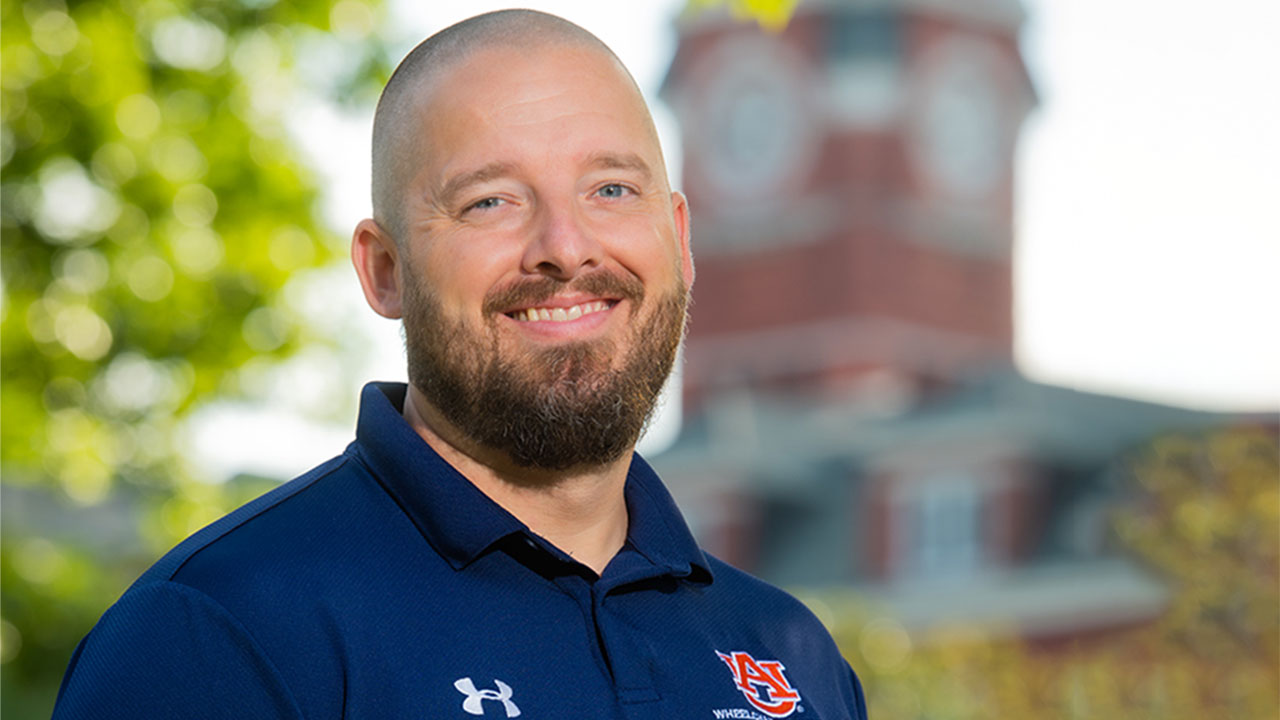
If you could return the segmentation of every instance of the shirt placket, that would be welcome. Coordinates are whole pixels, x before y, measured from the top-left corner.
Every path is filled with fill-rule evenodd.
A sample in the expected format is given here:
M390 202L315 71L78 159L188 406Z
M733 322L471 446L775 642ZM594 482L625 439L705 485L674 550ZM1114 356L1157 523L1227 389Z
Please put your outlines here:
M660 716L657 705L662 698L657 690L653 654L631 626L616 613L617 598L613 596L622 586L644 579L663 575L664 571L633 553L625 572L608 575L594 582L579 574L568 574L557 577L554 582L564 592L575 600L581 610L602 669L611 682L621 716L631 720L649 720Z
M610 596L607 589L598 584L593 588L592 597L598 643L607 657L618 701L628 720L656 717L655 704L662 699L657 690L654 669L655 660L646 643L640 642L632 628L615 614L610 602Z

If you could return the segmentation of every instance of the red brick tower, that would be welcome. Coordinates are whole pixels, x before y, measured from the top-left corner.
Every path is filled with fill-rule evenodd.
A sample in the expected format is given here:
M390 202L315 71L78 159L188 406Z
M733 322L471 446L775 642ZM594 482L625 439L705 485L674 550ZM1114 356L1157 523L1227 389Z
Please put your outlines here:
M694 409L709 395L746 388L840 399L887 385L910 396L944 387L970 370L1012 362L1011 264L1013 159L1018 130L1035 99L1016 41L1023 14L1018 0L943 3L932 0L831 0L803 4L785 31L776 35L713 13L681 22L678 52L663 89L683 128L684 189L691 200L697 277L685 375L686 398Z

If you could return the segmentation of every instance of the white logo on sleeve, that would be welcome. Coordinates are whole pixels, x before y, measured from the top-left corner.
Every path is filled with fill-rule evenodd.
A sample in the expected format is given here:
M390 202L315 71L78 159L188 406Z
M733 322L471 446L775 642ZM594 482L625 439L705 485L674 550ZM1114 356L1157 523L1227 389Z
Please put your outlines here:
M456 680L453 686L466 697L461 705L468 714L480 716L484 714L483 701L488 700L495 700L501 702L508 718L518 717L521 713L517 706L511 699L513 692L512 688L500 680L494 679L497 690L486 689L478 690L469 676Z

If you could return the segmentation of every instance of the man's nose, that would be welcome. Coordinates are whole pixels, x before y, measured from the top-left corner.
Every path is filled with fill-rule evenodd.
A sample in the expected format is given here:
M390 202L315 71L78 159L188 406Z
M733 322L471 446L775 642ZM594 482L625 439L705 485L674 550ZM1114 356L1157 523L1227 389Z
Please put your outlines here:
M526 273L547 275L562 280L569 280L583 271L600 265L603 261L603 248L592 232L585 227L579 213L571 202L544 203L539 209L535 228L522 260L522 268Z

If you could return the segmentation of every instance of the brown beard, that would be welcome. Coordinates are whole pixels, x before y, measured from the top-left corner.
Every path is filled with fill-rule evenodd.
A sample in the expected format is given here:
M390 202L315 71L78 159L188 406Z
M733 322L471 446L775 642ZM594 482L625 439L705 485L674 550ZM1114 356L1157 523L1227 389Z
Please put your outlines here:
M493 291L485 299L483 310L491 340L486 344L481 335L445 318L438 300L411 271L405 275L404 318L409 380L448 421L475 444L505 453L517 466L557 471L576 466L599 466L617 460L634 446L649 419L683 337L688 296L683 282L656 302L649 317L631 326L626 354L620 366L614 368L615 342L600 339L505 355L500 352L496 315L506 308L534 306L559 293L578 291L595 296L628 299L634 313L643 307L644 289L637 278L600 271L565 282L544 276Z

